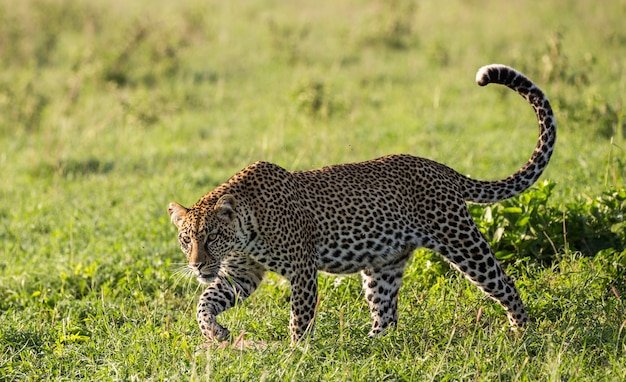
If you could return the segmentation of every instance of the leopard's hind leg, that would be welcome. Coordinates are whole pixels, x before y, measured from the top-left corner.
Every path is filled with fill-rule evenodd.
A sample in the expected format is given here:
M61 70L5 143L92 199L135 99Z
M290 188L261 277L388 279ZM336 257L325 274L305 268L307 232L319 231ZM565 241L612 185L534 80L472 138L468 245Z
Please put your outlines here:
M412 251L407 249L393 262L381 267L376 267L366 268L361 271L363 291L369 307L372 320L372 328L368 335L371 337L384 333L388 328L396 324L398 319L398 297L406 264Z
M447 226L454 225L455 229L448 229L445 233L440 230L434 235L434 241L426 246L440 253L457 269L488 296L500 304L506 311L509 321L513 326L522 327L527 323L528 317L524 305L512 280L503 271L488 243L470 216L465 207L458 218L452 224L448 223Z

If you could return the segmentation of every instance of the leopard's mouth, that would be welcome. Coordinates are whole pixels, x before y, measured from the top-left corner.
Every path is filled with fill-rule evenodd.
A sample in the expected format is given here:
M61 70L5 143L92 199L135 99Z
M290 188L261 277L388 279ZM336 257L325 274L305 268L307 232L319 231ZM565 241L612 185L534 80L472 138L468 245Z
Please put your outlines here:
M218 274L219 266L215 265L214 266L208 267L202 267L197 274L197 278L200 283L204 284L208 284L212 282L217 276Z
M202 284L209 284L216 278L217 274L216 273L214 274L201 274L197 276L197 280Z

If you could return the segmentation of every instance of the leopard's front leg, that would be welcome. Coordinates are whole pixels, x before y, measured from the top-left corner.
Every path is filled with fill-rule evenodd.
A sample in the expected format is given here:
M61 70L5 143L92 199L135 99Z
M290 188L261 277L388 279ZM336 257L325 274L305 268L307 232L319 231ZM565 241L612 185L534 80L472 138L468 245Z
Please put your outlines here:
M207 339L221 341L227 339L230 333L229 330L221 326L216 320L216 316L234 305L236 301L237 295L236 289L230 284L226 278L221 277L217 277L205 290L202 294L198 302L196 314L196 318L202 333Z
M216 316L233 306L236 302L241 301L249 297L262 281L265 270L257 263L249 259L238 259L236 267L229 263L223 264L218 276L212 281L202 294L198 302L196 314L196 318L202 333L207 339L220 341L225 340L229 337L230 332L216 321Z
M296 271L290 278L291 288L291 302L290 325L291 343L297 343L307 331L311 331L313 326L316 306L317 302L317 291L318 287L317 270L316 265L312 262L300 270Z

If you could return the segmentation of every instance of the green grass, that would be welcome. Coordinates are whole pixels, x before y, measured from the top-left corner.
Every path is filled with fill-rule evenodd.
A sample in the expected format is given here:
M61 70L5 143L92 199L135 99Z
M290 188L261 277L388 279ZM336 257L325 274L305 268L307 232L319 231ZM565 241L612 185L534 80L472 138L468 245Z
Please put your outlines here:
M125 1L31 0L0 2L0 380L529 380L624 380L626 263L624 213L626 166L624 113L626 37L623 26L624 2L504 2L316 1ZM401 294L399 328L383 338L367 339L369 319L357 277L320 277L321 300L314 336L291 348L288 339L288 284L273 274L249 300L219 317L235 333L246 331L246 339L267 343L267 349L241 351L205 346L194 317L199 286L175 273L185 262L165 208L170 200L188 205L252 161L269 160L289 169L304 169L404 152L435 159L476 178L495 179L511 174L528 158L536 140L536 124L530 107L507 89L475 86L474 73L481 65L494 62L513 65L533 78L551 98L559 125L558 148L543 178L551 183L510 202L472 209L518 286L534 323L522 334L509 331L503 311L430 252L418 252L408 268Z

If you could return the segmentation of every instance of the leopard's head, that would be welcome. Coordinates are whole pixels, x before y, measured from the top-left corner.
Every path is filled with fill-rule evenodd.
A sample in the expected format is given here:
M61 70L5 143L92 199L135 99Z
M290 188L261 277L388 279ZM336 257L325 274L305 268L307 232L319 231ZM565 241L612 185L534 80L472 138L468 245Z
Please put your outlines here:
M233 250L236 239L234 222L236 217L235 207L236 203L235 198L231 195L222 195L212 208L203 204L188 209L177 203L173 202L168 205L168 212L172 222L178 229L178 239L181 249L187 258L188 267L201 283L209 283L216 277L223 259Z

